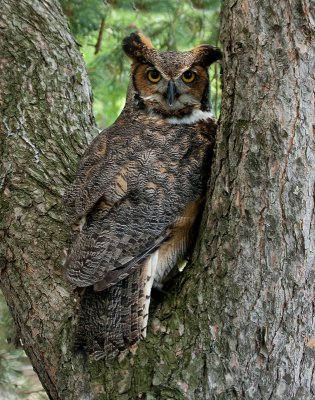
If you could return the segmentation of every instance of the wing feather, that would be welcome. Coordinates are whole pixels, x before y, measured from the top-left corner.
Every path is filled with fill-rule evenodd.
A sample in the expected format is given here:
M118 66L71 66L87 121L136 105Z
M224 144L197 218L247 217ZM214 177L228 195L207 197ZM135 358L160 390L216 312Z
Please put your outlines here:
M148 238L147 234L138 235L137 240L137 246L134 245L134 236L129 236L129 242L127 242L128 238L126 235L123 251L117 251L113 253L112 250L117 243L117 248L121 243L120 238L111 236L110 243L106 241L94 240L93 238L81 237L74 245L65 265L66 274L69 280L77 286L82 287L93 285L95 290L100 291L115 284L129 275L135 268L141 264L143 260L160 246L164 242L168 239L168 235L164 232L159 238ZM124 262L124 254L128 252L130 254L128 262ZM119 253L123 254L122 261L119 256L114 255ZM96 251L100 246L103 246L102 250Z
M83 219L82 229L73 243L65 264L66 277L79 288L94 285L95 290L100 291L117 283L129 275L154 251L169 238L170 227L175 217L171 208L165 213L160 200L164 198L160 191L158 197L154 193L159 191L166 177L162 173L161 181L154 183L150 181L154 167L159 171L160 165L154 165L159 158L151 151L144 164L140 154L147 154L147 149L132 125L126 138L125 131L127 126L117 123L103 132L94 140L81 161L74 181L65 194L64 201L68 220L73 223ZM172 202L176 209L177 197L173 197ZM132 146L128 146L127 142L132 140Z
M135 268L152 253L158 248L166 241L167 241L169 237L166 233L156 239L154 243L153 243L140 254L132 258L128 263L122 264L121 268L114 270L106 274L104 278L100 281L94 284L94 290L99 291L103 290L116 284L121 280L125 278L130 275Z
M147 221L148 225L151 225L151 232L148 231L148 226L139 225L138 229L134 229L124 222L126 213L132 213L132 208L126 210L128 198L120 203L115 204L109 211L102 211L94 209L88 217L85 225L73 244L65 264L65 272L68 279L78 287L83 287L94 285L95 290L100 291L115 284L126 277L150 255L154 251L164 242L170 237L170 230L162 224L159 224L157 229L152 228L154 222Z
M112 207L115 203L125 197L127 190L127 179L128 169L114 161L111 147L115 148L115 144L110 144L108 138L111 129L106 129L98 136L94 140L84 155L79 165L78 170L73 182L67 189L63 197L66 217L69 222L73 223L89 213L97 203L102 202L104 207L108 208Z

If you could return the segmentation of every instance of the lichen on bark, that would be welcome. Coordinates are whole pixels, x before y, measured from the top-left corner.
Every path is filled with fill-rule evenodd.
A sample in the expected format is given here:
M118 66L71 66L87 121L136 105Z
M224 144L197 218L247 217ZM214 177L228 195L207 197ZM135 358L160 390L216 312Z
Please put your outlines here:
M64 280L61 270L64 249L67 245L69 231L62 217L61 194L73 175L77 162L96 130L92 116L90 89L84 65L56 0L2 0L0 23L1 56L0 66L6 77L0 81L2 123L1 150L0 211L1 285L27 352L50 398L55 400L88 399L104 400L127 399L289 399L312 400L315 390L312 378L314 367L314 187L315 177L313 121L314 55L314 36L309 4L306 0L296 2L278 2L275 8L259 1L223 2L221 39L224 49L223 94L221 124L217 137L216 152L200 238L191 264L173 284L164 300L152 309L147 340L141 342L136 353L110 361L89 362L84 356L73 352L72 339L77 304L75 291Z

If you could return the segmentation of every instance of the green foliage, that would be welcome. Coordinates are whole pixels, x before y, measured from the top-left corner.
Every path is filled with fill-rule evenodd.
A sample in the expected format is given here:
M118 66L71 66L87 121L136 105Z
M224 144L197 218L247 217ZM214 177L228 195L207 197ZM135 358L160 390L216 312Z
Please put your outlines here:
M72 30L81 46L81 51L87 64L88 71L93 90L94 100L94 113L100 127L108 126L114 121L123 107L128 84L129 62L121 50L122 39L132 31L141 30L150 37L155 47L160 50L187 50L201 43L218 44L219 16L221 2L217 0L181 0L177 0L153 2L149 0L114 0L102 2L101 0L92 0L88 2L81 0L62 0L61 4L68 19ZM214 76L218 77L218 67L214 66L211 70L212 87L211 89L214 112L218 115L220 92L219 85ZM104 30L101 51L95 55L95 49L101 24L104 18Z
M105 18L107 8L106 8L101 0L88 0L90 1L82 0L61 0L60 2L63 9L65 15L70 23L71 29L74 35L86 35L90 33L98 30L100 21L104 16Z

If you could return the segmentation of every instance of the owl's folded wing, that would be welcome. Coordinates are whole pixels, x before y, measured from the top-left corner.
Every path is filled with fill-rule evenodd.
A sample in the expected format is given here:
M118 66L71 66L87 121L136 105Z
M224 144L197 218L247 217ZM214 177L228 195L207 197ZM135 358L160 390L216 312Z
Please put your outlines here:
M138 266L168 238L168 222L165 217L161 218L153 215L151 221L143 205L133 204L133 185L137 185L137 173L132 163L119 153L126 151L119 135L119 127L116 127L112 133L110 128L99 135L90 146L80 163L76 177L64 195L64 200L67 218L72 224L80 219L81 230L72 246L65 264L65 271L69 280L77 286L82 287L95 285L95 290L102 290L113 285L126 277ZM133 180L129 177L132 173L136 176Z
M155 236L151 235L146 232L118 232L113 226L113 219L109 225L105 222L102 230L97 229L93 234L89 226L80 233L73 245L65 264L65 272L68 279L74 284L79 287L83 287L94 285L95 290L102 290L115 284L125 278L164 242L169 239L169 230L165 230L159 235Z
M86 216L98 202L98 207L105 209L109 209L118 201L126 195L127 187L127 182L125 177L126 169L119 168L112 160L111 153L108 148L108 130L104 130L92 143L84 155L81 161L75 178L71 185L67 188L63 197L66 216L68 222L73 223ZM111 198L107 200L106 192L111 193Z

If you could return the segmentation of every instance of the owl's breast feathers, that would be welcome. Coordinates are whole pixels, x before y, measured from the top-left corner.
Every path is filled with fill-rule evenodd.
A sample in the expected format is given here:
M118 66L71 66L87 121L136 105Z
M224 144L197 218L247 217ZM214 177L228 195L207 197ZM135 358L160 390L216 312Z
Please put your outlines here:
M210 169L210 158L216 126L213 120L205 121L192 125L174 125L148 117L139 118L131 120L130 116L122 114L118 121L96 138L82 159L76 178L65 194L65 204L68 218L72 223L84 218L84 225L73 246L66 263L68 278L76 285L82 287L92 285L102 289L125 277L164 242L170 241L177 231L177 223L183 224L182 217L188 208L197 214L199 210L189 205L198 203L205 193L207 179ZM189 219L194 220L196 216L190 215Z
M77 175L65 194L65 204L68 220L73 223L81 221L82 228L73 244L67 259L65 268L68 279L78 287L94 286L97 291L105 289L117 284L136 271L143 283L138 282L138 314L142 320L141 327L144 337L148 310L147 298L154 282L161 283L179 258L185 256L192 242L193 236L192 231L198 218L205 194L216 127L215 120L201 121L192 125L171 124L166 121L144 115L132 119L128 113L123 113L116 123L99 135L93 142L85 154L80 164Z

